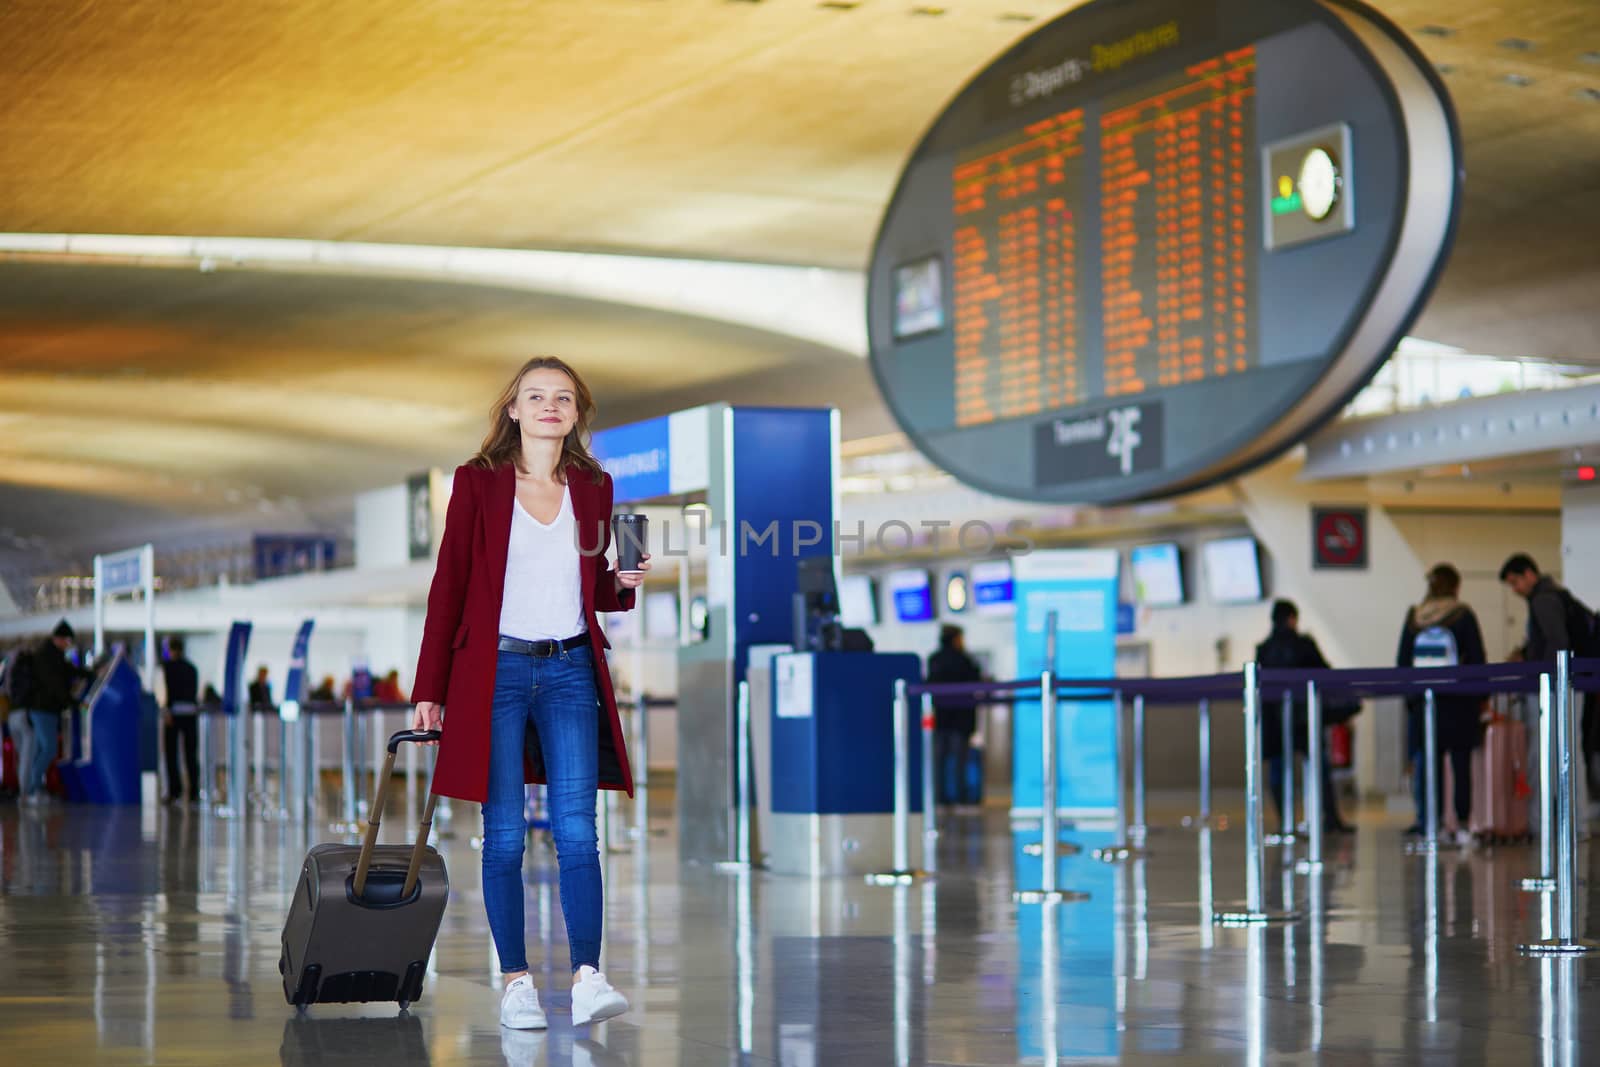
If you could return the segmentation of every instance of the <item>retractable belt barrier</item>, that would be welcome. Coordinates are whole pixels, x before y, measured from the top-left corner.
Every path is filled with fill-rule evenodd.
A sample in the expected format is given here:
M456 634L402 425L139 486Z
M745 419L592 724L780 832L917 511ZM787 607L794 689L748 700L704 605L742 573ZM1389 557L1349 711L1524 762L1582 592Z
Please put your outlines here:
M1457 695L1532 694L1539 697L1541 878L1524 880L1524 889L1557 892L1553 936L1522 947L1525 954L1580 954L1600 947L1577 937L1575 780L1573 776L1577 732L1574 693L1600 693L1600 659L1577 660L1562 651L1553 664L1523 662L1431 668L1263 669L1252 663L1242 672L1178 678L1055 678L1048 669L1040 679L974 683L911 683L897 692L897 711L913 696L923 700L925 731L935 697L962 697L989 704L1040 700L1047 760L1053 761L1056 698L1108 700L1116 717L1118 758L1117 843L1096 853L1104 860L1138 855L1146 827L1144 768L1144 718L1148 708L1195 705L1200 717L1200 800L1198 816L1185 824L1210 827L1210 702L1215 699L1242 699L1245 717L1247 900L1243 910L1217 911L1214 920L1226 924L1290 921L1299 917L1294 911L1268 912L1264 899L1264 837L1261 826L1260 735L1263 694L1282 694L1285 718L1286 812L1293 810L1292 704L1304 699L1309 727L1304 782L1308 851L1296 870L1312 874L1322 866L1321 733L1323 705L1329 698L1415 697L1423 702L1425 721L1426 836L1413 851L1432 854L1438 843L1437 749L1436 726L1438 698ZM897 759L897 794L909 790L907 761ZM1046 766L1047 816L1054 816L1053 766ZM1134 725L1131 745L1123 722L1125 701L1133 700ZM924 760L923 797L932 796L931 763ZM1293 816L1286 814L1281 841L1293 841ZM1046 874L1045 887L1054 890L1054 870ZM1135 775L1130 789L1124 777L1130 764ZM1045 818L1047 833L1054 831L1054 817ZM1020 891L1019 898L1039 896L1038 891ZM1130 793L1134 812L1131 824L1128 815ZM1055 859L1047 842L1046 861Z

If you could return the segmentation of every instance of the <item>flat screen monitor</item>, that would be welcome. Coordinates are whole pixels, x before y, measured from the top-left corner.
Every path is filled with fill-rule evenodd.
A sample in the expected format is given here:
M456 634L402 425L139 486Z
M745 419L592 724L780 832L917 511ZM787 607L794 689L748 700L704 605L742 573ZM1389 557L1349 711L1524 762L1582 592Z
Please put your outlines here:
M943 328L945 322L941 261L936 255L896 267L894 271L894 337L898 340L937 332Z
M1257 542L1251 537L1236 537L1207 542L1203 547L1203 560L1208 596L1212 601L1220 603L1248 603L1263 599L1263 590Z
M1011 562L1007 559L977 562L972 565L970 574L971 588L971 600L975 613L982 615L1000 615L1007 614L1014 610L1014 582Z
M904 623L932 621L934 617L934 610L929 572L922 570L900 570L890 573L888 581L897 620Z
M839 585L840 625L853 628L863 628L878 624L877 593L873 580L868 575L845 575Z
M1131 560L1136 602L1148 606L1170 606L1184 603L1184 593L1180 549L1174 542L1135 546L1131 551Z

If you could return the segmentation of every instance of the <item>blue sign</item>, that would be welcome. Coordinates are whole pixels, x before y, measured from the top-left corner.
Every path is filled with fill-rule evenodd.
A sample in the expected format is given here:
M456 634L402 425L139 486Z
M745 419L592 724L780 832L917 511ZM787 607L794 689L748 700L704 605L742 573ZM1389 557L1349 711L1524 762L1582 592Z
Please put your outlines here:
M299 703L305 699L308 645L315 620L308 619L303 621L296 635L283 696L283 701Z
M137 549L111 556L102 557L100 580L102 592L108 595L137 590L143 587L142 562L143 549Z
M252 623L237 621L231 625L227 643L224 676L223 706L226 714L236 714L245 704L244 669L252 627Z
M1125 635L1133 635L1136 631L1136 606L1132 603L1118 601L1116 608L1116 634L1120 636Z
M1057 641L1054 669L1061 678L1113 678L1117 619L1118 553L1110 549L1036 551L1015 561L1018 603L1015 628L1019 677L1036 677L1044 667L1047 619L1054 615ZM1115 724L1109 699L1098 697L1074 699L1068 693L1057 702L1057 808L1072 814L1102 815L1114 810L1116 794ZM1013 810L1037 813L1043 806L1042 718L1038 701L1017 703L1014 717Z
M634 501L669 495L671 490L670 447L670 417L664 416L599 432L592 436L591 451L614 480L614 503Z
M930 621L935 617L929 573L919 570L894 571L887 577L897 620L904 623Z
M993 560L974 563L971 572L972 600L979 610L1002 608L1014 602L1014 583L1012 566L1009 560Z

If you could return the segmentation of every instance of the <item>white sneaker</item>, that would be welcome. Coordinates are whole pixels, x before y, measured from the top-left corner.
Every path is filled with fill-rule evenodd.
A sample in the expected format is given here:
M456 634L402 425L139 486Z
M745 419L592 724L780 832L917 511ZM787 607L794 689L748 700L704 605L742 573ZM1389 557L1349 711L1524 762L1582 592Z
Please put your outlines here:
M1459 847L1465 849L1470 849L1476 847L1477 841L1474 835L1468 830L1456 830L1455 837L1455 844Z
M578 1026L606 1020L620 1015L628 1010L629 1004L626 998L609 984L604 975L589 965L582 965L578 973L578 981L574 984L572 994L572 1007L573 1025Z
M519 1030L541 1030L547 1028L547 1019L540 1005L537 991L530 975L524 974L506 986L502 998L500 1018L502 1026Z

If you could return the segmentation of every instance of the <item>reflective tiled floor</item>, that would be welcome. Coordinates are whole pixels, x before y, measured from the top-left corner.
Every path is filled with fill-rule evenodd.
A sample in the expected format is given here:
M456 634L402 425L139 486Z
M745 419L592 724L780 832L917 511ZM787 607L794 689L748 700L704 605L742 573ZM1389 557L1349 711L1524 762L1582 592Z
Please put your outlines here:
M539 849L531 859L527 893L530 951L552 1020L547 1035L512 1034L498 1028L494 968L470 837L477 821L459 805L445 847L454 884L427 991L408 1018L387 1007L318 1006L301 1018L285 1005L276 968L282 914L308 835L279 823L222 820L187 811L0 807L0 1063L258 1064L787 1065L1001 1064L1059 1062L1195 1064L1595 1063L1579 1051L1582 1036L1600 1043L1600 1010L1583 1020L1578 1006L1596 1001L1595 963L1543 963L1518 957L1517 942L1540 935L1542 899L1513 885L1537 859L1529 847L1405 856L1394 824L1368 814L1357 837L1333 840L1324 874L1283 877L1278 850L1268 857L1273 904L1288 890L1307 917L1289 926L1251 930L1213 928L1209 908L1243 897L1243 833L1155 832L1145 857L1108 867L1088 855L1107 835L1071 834L1086 850L1060 860L1061 885L1090 893L1086 902L1016 907L1009 898L1015 879L1035 880L1040 870L998 812L948 821L937 882L893 889L679 867L674 852L670 796L657 796L648 851L610 857L606 969L636 1010L606 1025L574 1030L562 986L567 964L552 855ZM384 836L399 841L406 827L395 819Z

